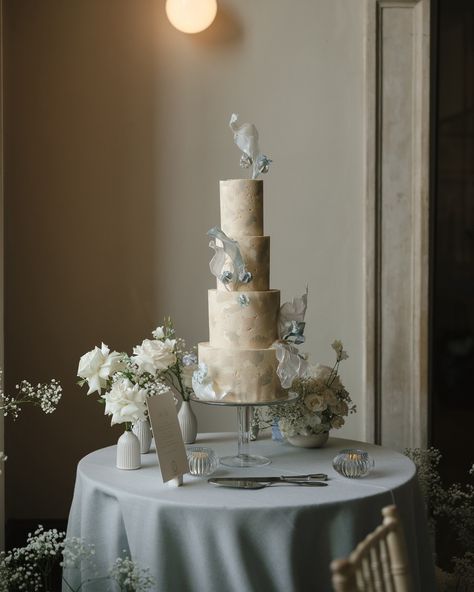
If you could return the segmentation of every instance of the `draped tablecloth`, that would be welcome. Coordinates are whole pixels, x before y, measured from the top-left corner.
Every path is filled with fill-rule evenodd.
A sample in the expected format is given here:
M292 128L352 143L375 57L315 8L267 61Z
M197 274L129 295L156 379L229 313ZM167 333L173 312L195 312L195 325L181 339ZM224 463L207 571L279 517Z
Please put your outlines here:
M163 592L315 592L331 590L329 565L331 560L348 555L358 542L380 523L382 506L396 503L402 520L417 592L435 590L431 547L414 465L407 457L382 447L330 437L324 449L303 449L265 439L253 443L252 452L270 457L273 463L264 467L241 469L220 468L213 476L302 474L325 472L330 478L328 487L310 487L279 485L259 490L240 490L217 487L207 483L207 479L186 475L184 487L172 488L163 484L154 452L142 456L142 468L133 472L115 469L115 447L101 449L86 456L78 465L74 495L68 523L68 536L82 537L95 545L97 570L102 575L108 571L116 558L125 550L141 565L149 568L157 583L156 591ZM339 450L348 447L364 448L375 458L376 469L364 479L347 479L334 472L331 461ZM210 446L221 456L236 453L236 435L222 434L201 434L196 444ZM84 564L80 570L70 570L65 573L73 588L94 576ZM102 582L82 585L82 592L103 591L108 587Z

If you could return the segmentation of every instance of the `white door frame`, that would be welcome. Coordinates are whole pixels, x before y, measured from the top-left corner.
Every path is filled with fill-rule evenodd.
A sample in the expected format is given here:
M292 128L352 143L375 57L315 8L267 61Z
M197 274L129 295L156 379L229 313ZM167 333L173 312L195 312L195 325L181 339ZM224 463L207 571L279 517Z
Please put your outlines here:
M366 0L365 65L365 200L365 380L367 399L366 436L368 440L395 448L426 446L428 441L428 305L429 189L430 16L430 0Z

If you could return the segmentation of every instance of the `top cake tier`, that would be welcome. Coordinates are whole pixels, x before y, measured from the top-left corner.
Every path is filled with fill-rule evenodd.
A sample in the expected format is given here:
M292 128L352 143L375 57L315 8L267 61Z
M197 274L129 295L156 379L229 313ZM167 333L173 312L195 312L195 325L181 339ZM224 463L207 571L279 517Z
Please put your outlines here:
M263 236L263 180L245 179L220 180L220 202L221 228L226 235L236 240L243 237L252 237Z

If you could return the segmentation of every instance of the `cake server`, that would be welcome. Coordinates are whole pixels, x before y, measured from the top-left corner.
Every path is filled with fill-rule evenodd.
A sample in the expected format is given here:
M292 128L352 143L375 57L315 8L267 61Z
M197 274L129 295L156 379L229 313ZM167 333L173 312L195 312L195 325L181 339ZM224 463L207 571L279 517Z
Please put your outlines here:
M260 482L276 483L296 480L301 481L309 482L318 481L326 481L328 478L327 474L319 473L315 474L295 475L268 476L264 477L245 476L223 477L218 479L229 481L238 481L243 480L247 481Z
M215 485L226 487L242 489L261 489L278 483L283 484L316 487L326 486L329 484L324 481L293 479L283 479L278 478L255 481L257 480L242 478L208 478L208 483Z

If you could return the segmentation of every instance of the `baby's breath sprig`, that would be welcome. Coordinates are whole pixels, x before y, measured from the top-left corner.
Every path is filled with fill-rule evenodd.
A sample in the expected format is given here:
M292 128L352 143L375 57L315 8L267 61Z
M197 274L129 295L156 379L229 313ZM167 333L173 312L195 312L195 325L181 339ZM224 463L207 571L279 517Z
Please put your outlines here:
M31 404L40 408L46 415L54 412L62 396L62 388L60 384L55 378L50 381L44 384L39 383L35 386L26 380L23 380L15 386L16 394L12 396L6 395L1 389L0 394L0 411L2 411L4 416L11 416L14 420L18 419L23 404Z
M109 573L112 580L118 585L121 592L146 592L156 587L156 581L150 574L149 570L141 567L128 556L126 551L123 551L123 557L118 557Z
M439 472L439 466L442 456L437 448L416 449L406 449L405 453L416 465L419 484L427 509L430 528L434 534L436 530L436 525L439 520L450 529L448 533L456 539L458 548L465 553L460 557L453 557L451 561L453 572L449 576L453 587L448 589L462 592L474 589L474 525L474 487L471 483L464 484L454 483L448 486L444 485ZM472 466L468 474L473 475Z

